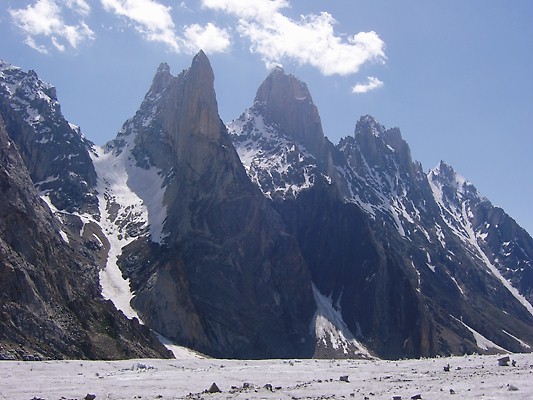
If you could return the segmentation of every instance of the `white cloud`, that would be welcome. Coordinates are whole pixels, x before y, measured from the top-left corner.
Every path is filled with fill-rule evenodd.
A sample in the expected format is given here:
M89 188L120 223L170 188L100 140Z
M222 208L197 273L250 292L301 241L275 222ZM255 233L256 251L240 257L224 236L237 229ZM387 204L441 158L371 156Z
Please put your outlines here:
M63 1L53 0L37 0L34 5L29 5L25 8L19 9L10 9L9 12L14 22L26 35L25 43L36 50L42 53L48 53L48 49L45 45L37 43L35 39L40 36L48 37L53 45L58 51L62 52L66 50L64 42L76 49L82 41L94 39L94 32L82 21L78 21L77 25L68 25L64 20L62 13L62 5L71 8L75 8L81 13L90 13L90 8L84 0L67 0Z
M126 18L134 23L137 31L143 35L146 40L157 42L161 42L177 53L184 51L189 52L195 52L201 49L207 52L221 52L226 50L230 44L230 37L226 30L218 28L212 22L204 26L196 24L183 27L183 36L176 34L176 28L171 15L172 8L153 0L101 0L104 9ZM182 2L178 7L182 8L187 6Z
M207 52L224 52L231 44L230 36L228 32L217 27L211 23L209 23L205 26L201 26L197 24L188 25L184 28L185 44L191 52L196 52L202 49Z
M262 21L266 24L275 14L279 14L279 10L280 10L289 6L288 2L284 0L249 0L245 1L239 0L202 0L202 5L207 8L224 12L229 14L233 14L240 18Z
M242 36L247 37L251 42L251 50L261 55L267 66L279 63L286 58L294 60L298 63L312 65L321 71L325 75L346 75L357 73L362 65L368 62L385 60L384 43L375 32L360 32L345 39L335 33L333 27L336 22L332 16L326 12L316 15L312 14L302 17L296 21L289 18L282 14L281 10L289 6L288 2L284 0L202 0L202 5L207 8L231 14L239 18L238 29Z
M171 8L152 0L100 0L105 10L113 12L118 15L125 17L135 23L135 28L147 39L151 41L161 42L167 45L176 51L180 51L180 46L174 31L175 27L170 13Z
M366 93L370 91L384 86L384 83L377 78L373 77L367 77L367 83L361 83L357 84L352 88L352 92L358 94Z

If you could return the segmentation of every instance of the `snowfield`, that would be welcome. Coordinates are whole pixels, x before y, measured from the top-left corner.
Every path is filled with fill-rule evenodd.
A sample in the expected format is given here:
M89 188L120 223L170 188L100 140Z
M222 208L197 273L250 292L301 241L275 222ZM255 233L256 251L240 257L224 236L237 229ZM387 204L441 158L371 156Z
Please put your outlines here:
M516 366L498 366L498 356L473 356L399 361L367 360L224 360L201 358L190 353L184 353L182 359L168 360L79 361L52 361L30 362L0 361L0 399L44 399L48 400L93 398L98 399L273 399L417 399L533 399L533 354L514 354L509 357L516 362ZM206 393L214 382L222 392ZM449 363L450 372L443 371Z

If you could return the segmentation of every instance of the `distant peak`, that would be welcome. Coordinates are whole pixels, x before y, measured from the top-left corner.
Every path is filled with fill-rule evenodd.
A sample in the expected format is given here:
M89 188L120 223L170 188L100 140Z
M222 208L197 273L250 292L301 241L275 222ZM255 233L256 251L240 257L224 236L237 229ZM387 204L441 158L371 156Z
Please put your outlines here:
M374 117L370 115L362 116L356 124L355 135L362 132L369 132L376 136L379 136L385 132L386 130L384 126L378 123Z
M267 124L276 125L287 135L305 145L308 151L316 155L321 154L324 143L324 137L320 117L306 84L302 82L294 76L286 73L282 68L274 68L257 90L254 107L258 109Z
M456 172L451 165L447 164L445 161L441 160L437 166L431 170L430 169L430 174L435 177L439 177L443 180L450 181L456 181L459 176L460 180L465 181L464 178L460 177Z
M156 74L165 73L170 73L170 67L166 62L162 62L158 67Z
M306 99L312 104L312 99L309 91L307 85L291 74L287 74L281 66L276 66L270 73L260 86L256 94L255 102L269 103L273 101L279 101L281 97L287 99L295 99L299 100Z
M18 69L20 68L16 67L9 63L3 60L0 60L0 70L11 69Z
M167 87L172 77L170 73L170 66L166 63L162 62L158 67L155 75L153 79L151 88L147 95L148 96L159 93Z
M456 172L452 166L441 160L438 166L431 170L428 175L433 182L439 182L439 184L451 187L460 193L467 194L480 200L487 200L484 196L480 194L473 184Z
M206 80L206 82L210 82L210 85L213 85L214 79L214 74L209 60L207 56L202 49L194 57L192 61L191 66L187 72L187 76L193 76L202 80Z
M192 65L196 64L197 63L210 65L209 59L203 50L200 50L193 58Z
M270 70L270 74L277 74L286 75L284 69L281 65L276 65Z

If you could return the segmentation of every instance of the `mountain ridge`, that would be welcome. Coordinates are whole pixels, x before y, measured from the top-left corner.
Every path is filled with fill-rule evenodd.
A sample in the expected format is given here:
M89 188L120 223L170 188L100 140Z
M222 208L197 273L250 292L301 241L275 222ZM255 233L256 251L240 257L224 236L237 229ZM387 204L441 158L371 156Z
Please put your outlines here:
M116 138L101 148L85 140L55 109L55 90L28 72L29 88L13 98L21 70L2 62L0 111L10 119L8 133L18 139L17 145L26 149L26 165L40 150L42 126L52 130L55 144L44 152L50 160L62 159L61 167L71 181L49 174L33 181L63 230L58 234L87 255L97 270L103 296L113 301L116 307L172 341L218 357L256 358L275 357L369 357L397 358L500 351L531 351L533 239L504 212L490 203L445 163L426 173L416 160L398 128L387 129L371 116L361 116L352 134L335 145L327 139L307 85L280 69L273 70L258 89L253 105L227 126L219 119L212 67L202 51L194 57L189 68L174 77L167 63L160 64L138 112L124 123ZM45 102L40 114L26 99L27 93ZM78 162L71 148L60 143L74 142L82 160ZM71 182L78 184L79 191L64 190ZM498 347L486 348L487 341Z
M347 299L344 284L354 279L369 279L372 274L358 278L352 274L363 273L364 267L354 262L358 257L363 259L371 254L382 254L373 262L397 270L396 280L405 280L406 293L397 295L406 299L404 315L420 316L419 322L395 320L394 309L381 308L380 313L391 313L389 317L382 317L376 328L366 327L375 342L383 341L378 354L390 352L388 333L379 332L379 324L386 326L389 318L393 326L421 324L422 329L404 332L395 347L407 339L424 345L417 349L412 347L410 357L449 351L460 352L472 346L460 344L462 336L468 335L439 303L443 300L457 304L454 313L464 312L467 286L472 294L486 286L501 285L507 299L518 302L514 307L524 307L516 323L519 330L524 333L522 322L531 319L530 304L503 279L500 271L489 259L495 255L486 253L487 246L477 242L482 236L461 235L454 225L461 225L463 232L472 232L472 220L447 211L432 189L431 174L424 172L420 163L412 160L409 147L402 137L399 128L387 129L370 116L364 116L357 122L354 134L343 139L330 151L333 168L321 173L324 179L306 183L304 188L294 175L278 174L280 162L273 163L268 160L283 160L285 151L281 144L286 134L282 126L264 124L264 116L255 104L234 122L227 124L233 134L234 142L251 178L263 191L267 197L273 198L272 193L281 192L275 203L299 241L311 269L314 282L324 296L331 295L334 302ZM371 244L366 250L360 247L360 253L343 260L337 256L346 252L355 228L347 228L341 235L338 230L339 222L335 222L326 230L330 218L340 221L353 219L353 224L365 224L378 234L366 242ZM361 327L361 319L373 319L359 306L366 301L352 296L351 304L344 302L342 309L350 330L366 332ZM527 295L529 288L525 276L529 276L532 253L523 253L519 262L524 268L514 268L514 280L521 282L522 292ZM367 298L388 298L386 293L394 293L395 288L389 286L385 289L362 284L375 292ZM290 144L302 154L306 153L305 144L295 136ZM318 170L321 160L311 157L307 169ZM477 275L477 284L456 267L464 263L468 274ZM351 203L364 212L358 218L349 210ZM272 180L272 185L265 185L269 176L280 176L285 179ZM332 264L336 266L325 275L323 264ZM299 186L300 190L289 193L282 188ZM490 271L492 283L486 282L485 271ZM528 248L531 238L524 237L524 247ZM457 301L453 296L455 290L464 300ZM448 191L453 194L460 188L456 185ZM332 192L329 196L318 195L325 190ZM476 306L476 313L487 313ZM394 252L390 253L390 243L394 243ZM477 323L471 322L475 329L481 329ZM286 116L290 114L290 107L285 107ZM453 223L448 220L448 215L454 216ZM509 270L508 266L500 266L500 270ZM314 220L321 220L321 225L315 225ZM329 243L330 249L325 248L323 243ZM437 321L432 315L441 314ZM479 320L472 313L471 320ZM490 204L479 198L481 204ZM498 318L506 319L503 312ZM388 281L385 274L381 280ZM434 279L441 274L440 281Z

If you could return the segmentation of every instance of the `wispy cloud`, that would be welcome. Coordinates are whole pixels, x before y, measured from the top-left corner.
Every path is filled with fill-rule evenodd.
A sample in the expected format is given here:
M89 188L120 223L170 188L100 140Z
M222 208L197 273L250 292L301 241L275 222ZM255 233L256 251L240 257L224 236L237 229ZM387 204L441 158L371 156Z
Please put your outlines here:
M175 26L170 13L171 8L152 0L101 0L102 5L106 11L114 13L125 18L134 23L135 29L150 41L161 42L169 46L176 51L181 50L176 36L174 32Z
M71 9L83 16L87 16L91 13L91 8L88 3L84 0L65 0L66 6Z
M38 0L33 4L21 9L10 9L9 12L14 22L26 35L25 43L36 50L42 53L49 53L49 46L37 42L38 37L44 37L49 39L51 43L58 51L62 52L66 50L66 44L75 49L79 46L82 41L94 39L94 33L84 21L78 19L77 24L71 25L65 22L63 12L65 8L73 10L78 14L82 16L88 15L91 10L89 5L83 0Z
M203 7L233 15L238 18L238 31L251 41L251 51L260 54L267 65L278 65L285 59L290 59L302 64L312 65L321 71L325 75L346 75L357 73L362 65L368 62L385 60L384 43L375 32L362 32L349 36L345 39L334 32L335 19L328 12L323 12L318 15L311 14L302 17L298 20L293 20L282 13L283 8L289 7L289 3L284 0L202 0Z
M352 92L356 94L360 94L369 92L370 91L384 86L384 83L377 78L375 77L367 77L367 82L365 83L361 83L357 84L352 88Z
M134 24L136 30L148 41L161 42L177 53L184 52L195 52L202 49L208 52L220 52L226 50L230 44L230 37L226 30L219 28L211 23L204 25L194 24L183 27L182 35L176 34L176 27L173 21L171 12L172 8L164 5L154 0L101 0L103 7L107 11L123 17Z

